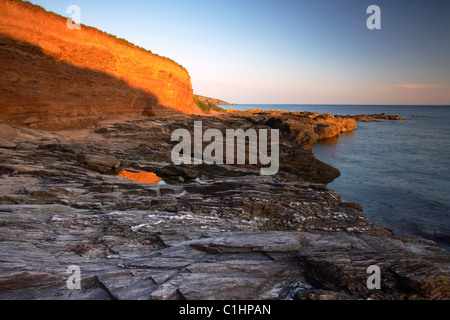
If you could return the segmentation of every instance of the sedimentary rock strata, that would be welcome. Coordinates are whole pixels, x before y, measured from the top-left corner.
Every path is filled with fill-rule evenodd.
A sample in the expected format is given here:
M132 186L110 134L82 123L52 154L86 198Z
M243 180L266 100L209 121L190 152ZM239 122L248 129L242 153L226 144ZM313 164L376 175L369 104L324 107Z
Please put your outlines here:
M193 103L193 92L188 72L179 64L136 47L98 30L82 25L80 29L69 29L65 18L47 12L31 4L12 0L0 0L0 78L1 96L0 103L0 121L38 128L57 128L80 127L111 114L132 114L149 116L176 113L190 113L201 112Z
M367 299L449 299L449 254L430 241L398 235L367 220L358 204L346 203L324 184L333 180L338 170L316 161L308 146L317 136L313 119L307 131L302 117L294 115L277 118L265 115L243 116L224 115L219 117L190 116L143 118L115 123L100 123L81 132L52 132L9 126L0 135L14 145L0 148L0 299ZM253 126L280 127L280 172L274 176L260 176L258 166L242 165L191 165L175 166L170 162L171 132L178 127L190 128L194 120L201 120L206 127L222 129ZM153 171L166 183L150 184L135 182L113 173L122 168L137 171ZM380 266L383 281L380 290L370 290L366 286L368 265ZM67 285L67 268L74 265L81 270L81 290L70 290Z

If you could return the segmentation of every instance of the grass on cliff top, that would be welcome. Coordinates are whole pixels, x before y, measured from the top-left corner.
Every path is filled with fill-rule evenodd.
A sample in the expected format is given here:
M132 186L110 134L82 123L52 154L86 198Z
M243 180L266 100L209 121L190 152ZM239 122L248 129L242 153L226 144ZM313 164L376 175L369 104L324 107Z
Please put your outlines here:
M130 47L138 49L151 54L170 61L181 67L182 69L187 70L183 66L179 64L171 58L161 56L151 51L139 46L134 44L127 40L108 33L104 31L98 29L94 27L88 26L81 24L81 26L87 29L91 29L95 31L99 32L115 40L120 43ZM27 1L21 0L7 0L9 1L17 3L23 7L43 12L49 15L52 15L65 20L68 18L53 12L45 10L45 8Z
M176 64L182 68L185 69L184 67L176 62L172 59L167 57L161 56L157 54L152 52L152 51L139 46L134 44L127 40L123 38L119 38L116 36L103 31L98 30L101 32L105 34L119 42L128 46L136 48L151 54L168 60ZM92 27L87 27L90 28L94 28Z
M210 103L208 104L200 100L199 98L195 97L194 96L194 101L198 107L205 111L205 112L209 112L212 110L219 112L225 112L225 109L221 108L214 104Z

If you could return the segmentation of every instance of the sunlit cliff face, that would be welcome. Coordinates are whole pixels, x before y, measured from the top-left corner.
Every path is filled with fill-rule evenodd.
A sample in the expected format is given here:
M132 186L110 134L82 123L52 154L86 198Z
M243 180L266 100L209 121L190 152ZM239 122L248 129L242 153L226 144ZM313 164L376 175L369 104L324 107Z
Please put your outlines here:
M147 116L154 116L178 113L195 113L200 110L194 103L190 77L186 69L169 59L161 57L119 40L115 37L90 27L84 26L80 29L69 29L65 17L46 12L24 2L0 0L0 80L3 89L0 97L1 122L48 129L58 129L83 126L111 114L121 114Z
M164 181L163 180L163 179L159 177L154 173L145 171L137 170L131 168L127 168L121 170L118 175L122 177L126 178L135 182L153 184L157 184Z

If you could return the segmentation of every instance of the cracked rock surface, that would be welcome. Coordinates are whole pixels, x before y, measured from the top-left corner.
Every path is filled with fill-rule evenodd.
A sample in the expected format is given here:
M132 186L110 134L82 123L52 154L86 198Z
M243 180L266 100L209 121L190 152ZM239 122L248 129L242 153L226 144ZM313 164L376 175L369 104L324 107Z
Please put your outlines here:
M449 299L449 253L429 241L416 237L399 235L369 221L358 204L343 202L340 196L326 187L340 172L314 158L309 143L317 139L317 123L307 117L255 115L210 117L190 116L175 116L168 118L142 118L118 122L105 122L83 131L49 132L2 125L8 134L0 146L0 299L368 299ZM178 127L189 127L197 120L203 121L204 128L280 128L280 173L274 176L260 176L258 166L204 165L175 166L170 162L171 134ZM154 184L135 182L117 175L121 167L156 172L166 183ZM380 290L367 289L367 267L376 264L381 270L382 286ZM81 290L68 289L66 281L71 275L66 269L74 264L81 270Z

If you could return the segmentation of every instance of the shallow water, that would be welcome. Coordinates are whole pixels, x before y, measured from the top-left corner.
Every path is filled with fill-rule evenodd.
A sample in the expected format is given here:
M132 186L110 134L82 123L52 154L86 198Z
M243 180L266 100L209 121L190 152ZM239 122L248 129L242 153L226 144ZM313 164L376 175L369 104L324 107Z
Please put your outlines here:
M346 115L383 113L404 116L408 120L366 123L357 122L359 129L353 132L343 134L337 138L323 140L315 146L313 152L317 158L341 170L341 176L328 186L339 193L345 201L361 203L367 217L375 223L392 228L399 233L417 235L436 241L439 246L450 250L450 128L450 106L361 106L321 105L314 106L292 105L251 105L231 106L236 109L245 109L251 107L292 111L297 110ZM412 115L428 115L428 117L413 118Z

